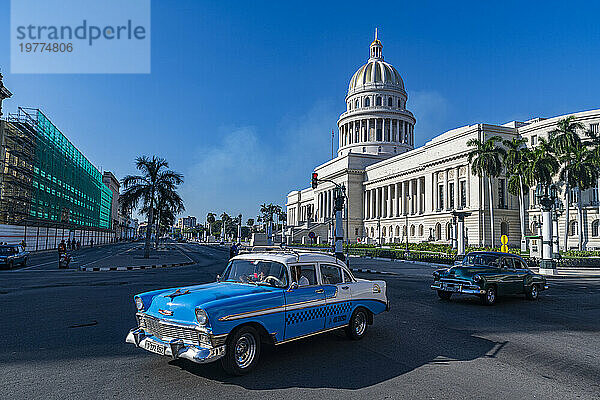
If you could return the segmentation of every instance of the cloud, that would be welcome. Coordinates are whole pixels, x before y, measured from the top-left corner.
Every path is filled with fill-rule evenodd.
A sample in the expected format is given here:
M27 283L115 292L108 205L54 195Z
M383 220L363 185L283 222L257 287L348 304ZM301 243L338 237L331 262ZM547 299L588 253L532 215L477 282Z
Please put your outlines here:
M257 214L259 204L266 202L284 205L286 196L289 191L307 187L311 171L317 165L328 160L331 154L331 128L336 124L337 114L332 102L319 101L305 113L296 117L283 117L278 124L277 134L272 135L261 132L252 126L230 128L224 127L219 130L221 140L215 145L197 149L193 152L197 158L193 165L185 171L185 182L181 189L188 213L197 216L202 222L207 212L243 214L244 220Z
M448 125L449 103L445 97L438 92L434 91L415 91L409 93L409 98L407 103L407 107L413 114L417 120L415 127L415 136L416 146L420 146L432 138L451 128Z

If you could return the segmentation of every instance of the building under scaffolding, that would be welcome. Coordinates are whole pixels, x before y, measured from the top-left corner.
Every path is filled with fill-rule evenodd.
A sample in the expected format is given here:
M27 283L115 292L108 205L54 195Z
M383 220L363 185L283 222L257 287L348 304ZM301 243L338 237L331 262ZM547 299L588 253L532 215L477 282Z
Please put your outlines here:
M102 183L102 174L89 161L56 127L39 109L19 108L17 113L9 114L7 121L0 121L1 158L0 187L1 192L0 207L0 224L42 226L58 228L107 230L111 228L111 210L112 192Z

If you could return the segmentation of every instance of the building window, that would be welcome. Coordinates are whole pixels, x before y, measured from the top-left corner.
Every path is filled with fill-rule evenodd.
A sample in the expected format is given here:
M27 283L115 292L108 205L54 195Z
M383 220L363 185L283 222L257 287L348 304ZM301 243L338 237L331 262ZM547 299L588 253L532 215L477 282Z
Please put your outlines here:
M414 238L415 234L415 225L411 225L410 230L411 236L413 236Z
M503 179L499 179L498 182L498 207L501 208L507 208L505 196L505 180Z
M377 96L376 99L376 106L381 106L382 104L382 98L379 96Z
M452 223L448 222L446 225L446 240L452 240Z
M593 188L591 194L591 200L593 204L591 205L597 205L598 203L598 198L599 200L598 193L599 195L597 186L596 188Z
M436 241L441 239L441 224L438 222L435 227L435 239Z
M444 208L444 194L443 185L439 185L438 188L438 209L440 209L440 210Z
M424 233L424 228L423 224L420 224L419 227L419 236L421 236L422 237Z
M534 146L537 144L537 135L532 135L531 138L531 145Z
M466 208L467 204L466 184L466 181L462 181L459 183L460 187L460 207L462 208Z
M592 237L598 237L599 235L599 230L600 220L596 220L592 222L591 229L592 233Z
M592 123L594 124L590 124L590 132L594 134L596 134L600 133L599 125L600 125L599 123Z
M572 221L569 227L569 236L574 236L578 234L578 228L577 221Z
M393 106L393 101L392 97L389 97L388 100L388 106L391 107Z
M401 101L402 100L398 99L398 108L402 108L401 105Z
M365 107L369 107L370 105L370 99L369 97L365 97L365 102L364 100Z
M449 184L449 207L450 209L454 209L455 207L454 196L455 192L454 187L454 183L452 182L450 183Z
M504 221L502 223L501 221L500 229L501 235L508 235L509 233L509 227L508 222Z
M578 192L577 188L571 188L570 190L570 194L569 198L570 204L578 203Z
M360 107L360 103L358 99L355 101L355 108L359 108Z

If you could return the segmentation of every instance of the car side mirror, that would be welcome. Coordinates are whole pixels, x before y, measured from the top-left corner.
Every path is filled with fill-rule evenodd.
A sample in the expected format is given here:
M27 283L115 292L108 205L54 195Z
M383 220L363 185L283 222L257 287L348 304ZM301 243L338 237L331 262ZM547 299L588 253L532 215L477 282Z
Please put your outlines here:
M220 282L222 278L221 279L221 275L217 274L216 277L216 281L219 282Z
M298 283L296 282L292 282L290 285L289 289L290 291L298 288Z

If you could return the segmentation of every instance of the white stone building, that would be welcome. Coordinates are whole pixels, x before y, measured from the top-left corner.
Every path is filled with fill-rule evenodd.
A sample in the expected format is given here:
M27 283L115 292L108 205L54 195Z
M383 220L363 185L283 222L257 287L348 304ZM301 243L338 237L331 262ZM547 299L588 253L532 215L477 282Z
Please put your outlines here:
M348 208L344 215L344 226L349 240L380 243L405 242L407 233L409 242L451 243L454 233L452 210L463 210L472 213L465 221L467 245L492 245L489 217L489 197L487 180L472 174L467 158L468 151L467 141L473 138L484 139L493 136L509 139L520 136L526 138L530 146L535 146L540 137L546 137L562 116L547 119L538 118L523 122L515 121L502 125L482 123L458 128L441 134L417 149L413 147L416 119L407 108L409 102L402 78L392 65L384 61L381 42L377 38L370 44L370 58L351 78L346 98L346 110L338 119L339 139L337 157L315 168L319 178L333 181L346 187ZM329 229L333 214L333 184L323 182L314 190L310 188L290 192L287 197L288 231L294 242L307 241L309 232L314 232L322 243L330 239ZM506 177L501 176L492 180L494 209L494 245L500 246L500 234L508 234L510 247L520 247L519 199L508 193ZM583 232L578 228L576 202L571 205L569 248L577 248L580 231L587 249L600 248L598 187L583 192L584 217ZM540 213L531 190L526 203L526 235L537 234ZM588 129L597 130L600 122L600 109L572 114ZM564 213L559 219L560 243L563 247Z

